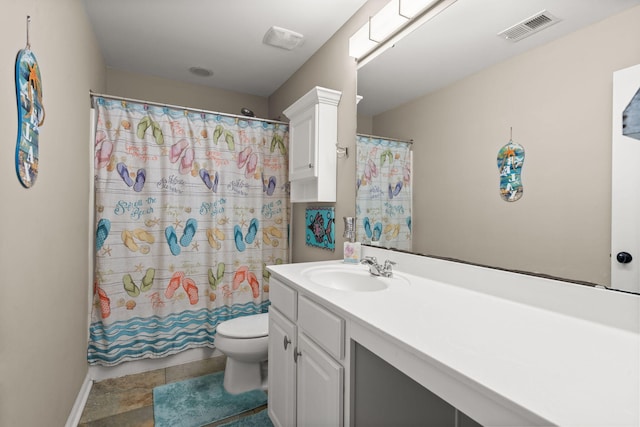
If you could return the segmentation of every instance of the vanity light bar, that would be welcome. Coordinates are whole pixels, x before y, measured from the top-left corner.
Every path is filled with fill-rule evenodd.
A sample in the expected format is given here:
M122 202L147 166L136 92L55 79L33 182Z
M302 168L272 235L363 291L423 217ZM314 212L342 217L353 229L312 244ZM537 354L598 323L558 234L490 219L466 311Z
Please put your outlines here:
M360 58L366 53L368 52L379 44L370 38L369 25L370 27L369 21L359 29L349 40L349 56L356 58Z
M398 3L398 14L402 16L407 19L412 19L421 12L430 7L438 0L399 0Z
M369 38L374 42L379 43L383 41L404 24L413 17L408 18L401 14L401 0L392 0L373 16L369 18Z
M357 59L360 67L363 59L370 57L375 51L377 55L426 22L458 0L392 0L374 15L359 29L352 36L349 40L349 55Z

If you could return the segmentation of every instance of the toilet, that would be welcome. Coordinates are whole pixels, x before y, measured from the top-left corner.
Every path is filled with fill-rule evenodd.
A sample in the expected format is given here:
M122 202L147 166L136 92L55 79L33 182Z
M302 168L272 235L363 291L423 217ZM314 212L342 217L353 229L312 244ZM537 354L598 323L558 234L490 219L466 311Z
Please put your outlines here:
M267 372L266 365L268 353L268 313L239 317L218 323L214 345L227 357L223 383L226 391L232 394L236 394L257 389L267 390Z

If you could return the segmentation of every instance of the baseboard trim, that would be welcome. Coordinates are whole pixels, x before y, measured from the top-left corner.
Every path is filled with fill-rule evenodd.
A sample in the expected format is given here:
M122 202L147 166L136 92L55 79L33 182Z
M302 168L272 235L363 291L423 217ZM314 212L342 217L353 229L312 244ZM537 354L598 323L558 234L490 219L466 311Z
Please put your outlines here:
M75 401L70 414L64 427L77 427L80 422L84 408L93 385L93 381L90 376L88 371L87 374Z

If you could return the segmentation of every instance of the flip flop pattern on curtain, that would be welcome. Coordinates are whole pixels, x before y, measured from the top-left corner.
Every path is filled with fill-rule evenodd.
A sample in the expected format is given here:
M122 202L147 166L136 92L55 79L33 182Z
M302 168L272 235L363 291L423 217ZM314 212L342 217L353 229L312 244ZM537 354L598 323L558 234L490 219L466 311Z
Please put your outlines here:
M225 319L268 311L268 265L288 262L288 204L287 170L288 127L284 124L176 109L96 97L97 123L95 138L95 278L88 358L89 363L110 366L126 361L167 356L187 349L214 345L217 324Z
M410 147L408 143L361 135L356 135L357 160L356 169L357 181L356 204L356 240L364 242L378 241L381 246L407 250L412 250L411 214L412 204L412 185L411 174L412 160Z

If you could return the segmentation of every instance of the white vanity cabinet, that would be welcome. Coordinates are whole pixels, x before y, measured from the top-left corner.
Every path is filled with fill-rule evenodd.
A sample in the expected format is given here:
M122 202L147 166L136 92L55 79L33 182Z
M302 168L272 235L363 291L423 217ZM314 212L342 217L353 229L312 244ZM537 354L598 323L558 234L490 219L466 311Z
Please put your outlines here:
M289 128L289 161L290 197L291 202L336 202L336 177L337 107L341 96L341 92L320 87L315 87L285 110L284 114L290 119Z
M279 281L272 276L270 280L269 349L269 395L268 409L271 420L276 427L288 427L298 425L297 420L301 420L300 425L318 425L343 426L344 388L344 368L342 362L344 355L344 320Z

